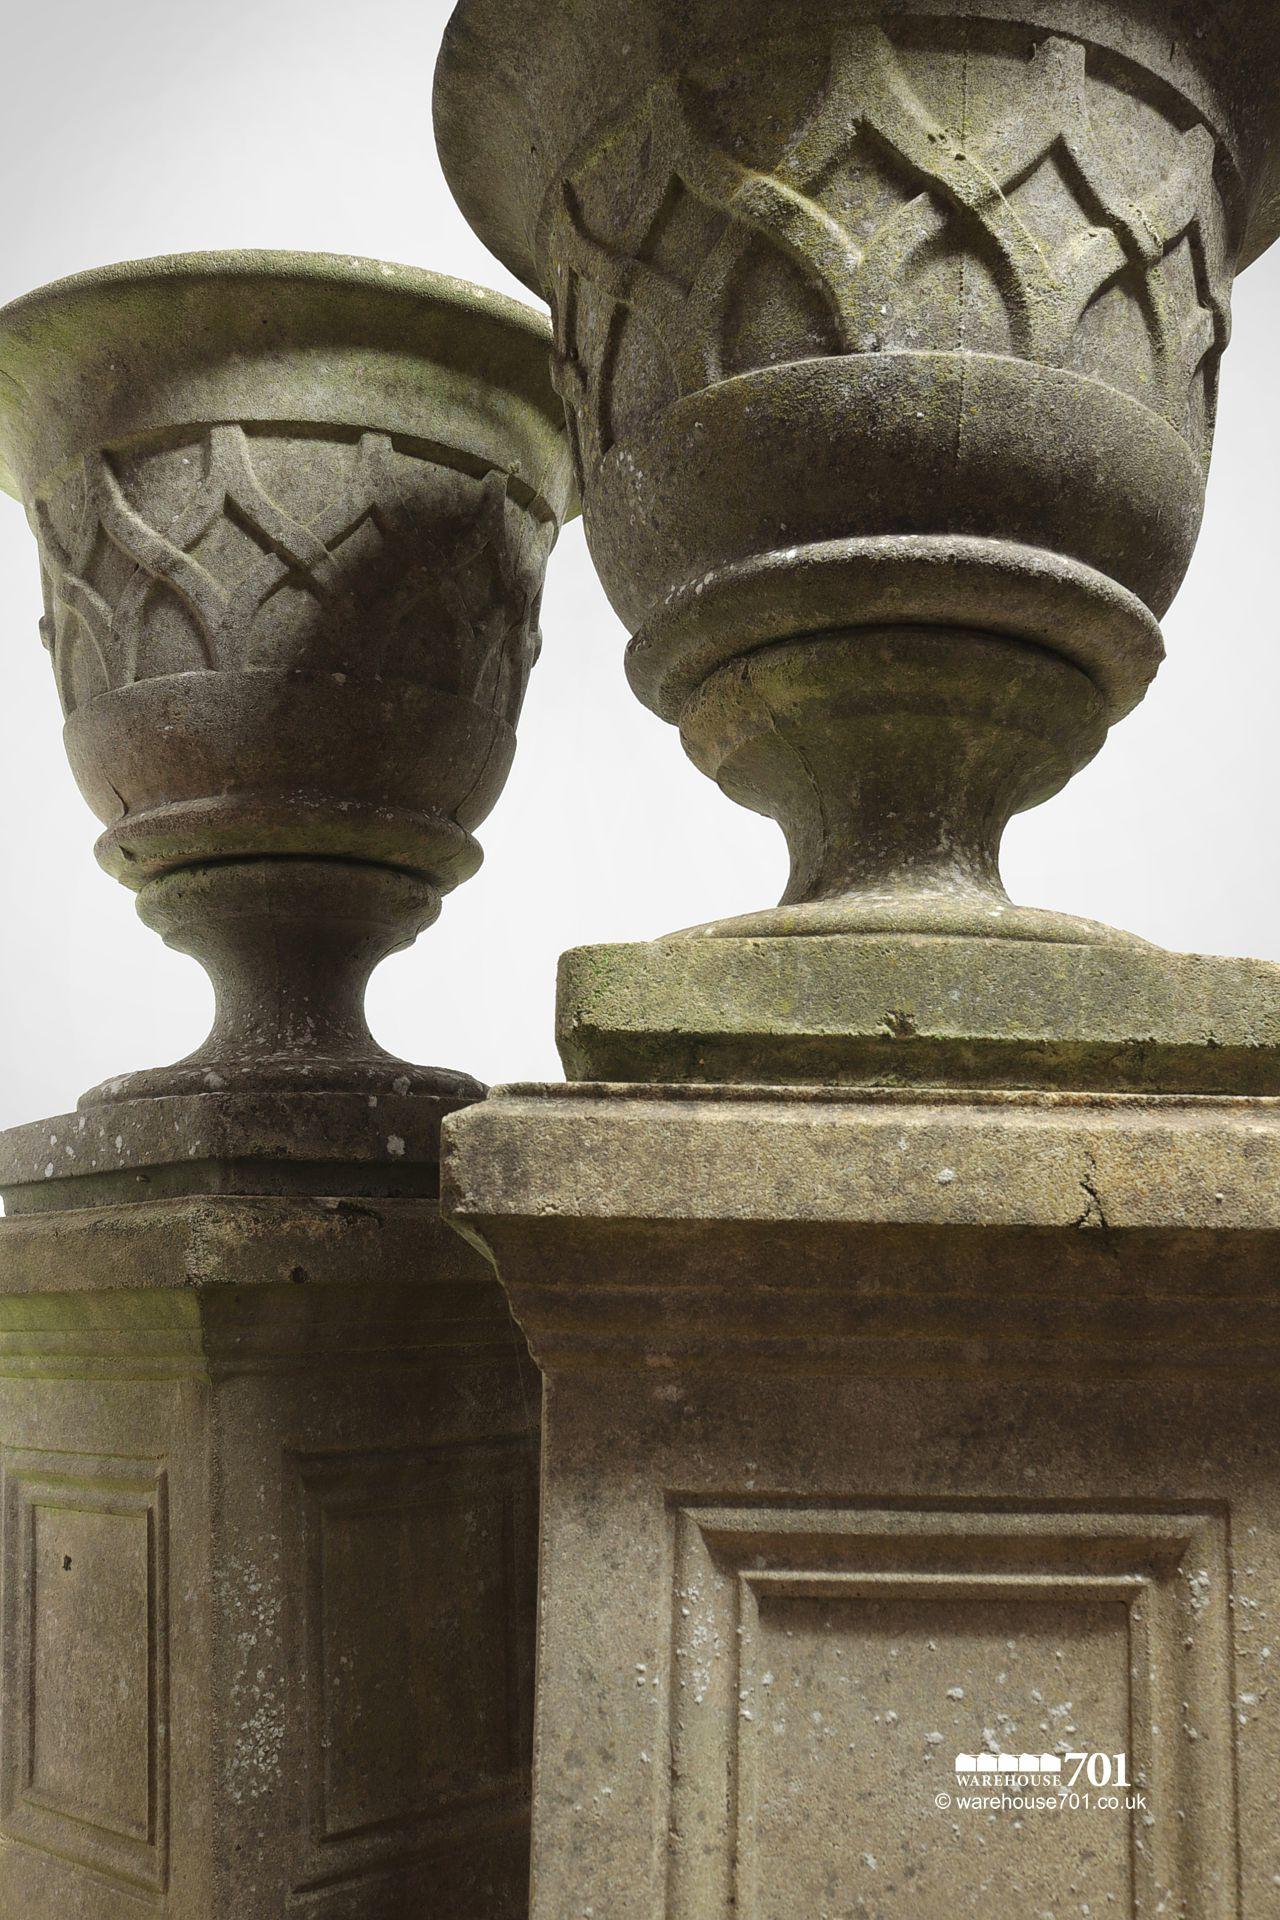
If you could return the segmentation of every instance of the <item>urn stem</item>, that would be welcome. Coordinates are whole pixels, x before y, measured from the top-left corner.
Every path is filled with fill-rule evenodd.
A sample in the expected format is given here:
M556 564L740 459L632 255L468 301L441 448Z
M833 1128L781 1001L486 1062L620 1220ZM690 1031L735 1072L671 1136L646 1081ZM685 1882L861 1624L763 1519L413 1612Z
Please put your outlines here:
M395 1062L397 1079L386 1080L394 1059L373 1040L363 1009L368 979L381 960L412 942L439 915L440 894L427 880L367 862L286 858L224 861L175 871L148 882L137 899L140 917L172 947L195 957L209 972L217 998L214 1025L202 1048L172 1068L123 1076L85 1096L85 1105L162 1093L359 1088L381 1076L394 1091L449 1091L461 1076Z
M854 630L761 649L714 674L689 701L680 720L684 741L696 763L733 799L779 821L792 855L789 885L778 910L749 916L753 932L874 931L964 923L988 931L1011 911L999 872L1000 841L1011 815L1056 791L1100 747L1106 727L1103 699L1086 674L1045 650L979 631L921 627Z

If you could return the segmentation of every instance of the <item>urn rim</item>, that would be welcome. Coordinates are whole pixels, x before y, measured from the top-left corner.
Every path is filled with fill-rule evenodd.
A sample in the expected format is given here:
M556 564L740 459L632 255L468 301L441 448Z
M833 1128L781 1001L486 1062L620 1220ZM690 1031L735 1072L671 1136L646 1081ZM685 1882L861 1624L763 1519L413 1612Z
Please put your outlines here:
M687 9L684 0L641 0L634 13L644 44L616 46L614 33L591 38L580 7L546 7L541 0L458 0L446 27L434 74L433 113L437 151L447 183L466 220L496 258L536 296L545 291L537 257L544 187L572 159L577 142L555 139L555 129L539 126L530 103L536 91L529 79L561 65L577 78L566 81L561 93L608 103L590 124L610 121L619 104L618 89L610 87L609 63L626 75L632 95L672 65L671 34L687 30L691 44L714 34L716 16L741 0L699 0ZM1163 13L1160 23L1135 18L1136 7L1106 0L938 0L846 0L827 9L834 14L977 16L1085 37L1098 33L1108 12L1124 16L1111 50L1141 61L1136 42L1149 40L1148 54L1163 40L1156 69L1162 81L1184 91L1219 132L1235 134L1229 143L1240 159L1249 147L1250 203L1241 238L1237 273L1246 269L1280 237L1280 108L1258 84L1257 62L1233 47L1234 89L1243 97L1239 109L1165 34L1163 12L1182 10L1189 40L1199 40L1198 0L1170 0L1162 7L1138 0L1142 14ZM1280 7L1275 0L1231 0L1227 10L1237 24L1262 30L1260 45L1280 56ZM733 29L739 39L762 37L762 31L737 20ZM502 164L519 137L523 166ZM1280 59L1272 58L1268 78L1280 86ZM674 29L663 18L668 8L683 17ZM1222 33L1233 44L1229 20Z
M176 364L182 357L182 304L207 292L215 345L205 355L230 358L243 346L252 354L318 346L376 350L442 364L528 410L554 439L564 435L563 407L550 376L551 327L546 314L497 290L431 269L351 254L273 249L235 249L169 254L112 263L48 282L0 307L0 489L21 500L39 436L23 430L38 385L51 386L58 376L53 363L79 362L86 375L93 357L111 351L112 337L129 331L135 349L139 297L147 302L156 339ZM268 290L278 296L266 332L250 334L251 318L237 314L236 293ZM551 503L561 524L577 510L576 498ZM326 295L323 328L313 319L315 294Z

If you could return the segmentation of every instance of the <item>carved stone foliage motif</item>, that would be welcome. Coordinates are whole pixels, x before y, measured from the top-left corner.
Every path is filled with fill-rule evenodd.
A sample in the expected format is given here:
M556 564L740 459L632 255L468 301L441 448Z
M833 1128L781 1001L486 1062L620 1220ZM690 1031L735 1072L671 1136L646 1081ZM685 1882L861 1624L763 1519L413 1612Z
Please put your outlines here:
M616 442L642 432L667 403L742 373L814 356L939 351L1010 355L1102 380L1158 412L1206 459L1211 444L1219 359L1228 339L1235 189L1230 163L1196 110L1148 74L1080 41L1007 24L895 20L891 32L873 22L848 23L820 44L789 40L786 62L757 57L723 76L663 79L559 186L542 247L555 319L559 375L586 477Z
M467 696L514 724L537 648L541 577L556 529L513 497L505 475L462 472L378 432L317 435L304 429L216 424L151 445L89 454L31 505L45 573L44 635L66 713L100 694L160 676L192 671L266 669L395 676Z

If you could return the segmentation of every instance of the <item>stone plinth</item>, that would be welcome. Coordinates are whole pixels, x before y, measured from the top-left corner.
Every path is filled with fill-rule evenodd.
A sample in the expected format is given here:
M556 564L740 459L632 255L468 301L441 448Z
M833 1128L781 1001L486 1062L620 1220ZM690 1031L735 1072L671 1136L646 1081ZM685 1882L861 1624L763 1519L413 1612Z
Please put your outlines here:
M966 1096L585 1086L512 1090L447 1121L443 1196L451 1219L493 1255L547 1382L532 1919L696 1920L1076 1914L1262 1919L1277 1901L1280 1623L1280 1325L1275 1284L1280 1243L1280 1110L1270 1101L1010 1094ZM994 1812L960 1808L955 1758L1125 1754L1134 1808Z
M434 1199L221 1195L78 1207L64 1203L0 1223L0 1533L3 1574L3 1673L0 1713L0 1913L25 1920L227 1920L496 1920L525 1913L539 1384L488 1267L441 1226Z

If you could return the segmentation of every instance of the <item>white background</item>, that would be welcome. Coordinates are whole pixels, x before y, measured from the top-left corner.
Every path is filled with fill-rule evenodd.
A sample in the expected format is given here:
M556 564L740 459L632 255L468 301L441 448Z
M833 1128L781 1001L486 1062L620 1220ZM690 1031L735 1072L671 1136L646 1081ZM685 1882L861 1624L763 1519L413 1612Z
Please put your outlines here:
M430 129L431 80L446 0L1 0L6 170L0 249L0 300L88 266L161 252L250 245L347 251L413 262L521 292L469 231L444 188ZM597 585L578 524L554 554L544 610L545 653L531 685L513 778L483 832L487 863L415 949L384 964L370 991L370 1015L379 1039L408 1058L464 1068L492 1081L560 1075L551 1032L556 954L574 943L641 938L774 901L786 866L778 830L730 804L685 761L674 733L639 707L622 678L623 633ZM1276 736L1280 697L1275 608L1280 566L1280 383L1274 346L1280 314L1280 258L1262 261L1239 283L1207 521L1190 579L1165 627L1170 657L1153 693L1063 797L1014 823L1006 843L1005 876L1014 897L1123 925L1171 947L1280 958L1274 847L1280 812ZM196 963L170 953L134 919L131 897L94 866L95 824L66 769L51 673L39 640L36 552L19 507L0 496L0 588L4 657L0 689L0 1125L57 1112L109 1073L168 1062L201 1040L212 999Z

